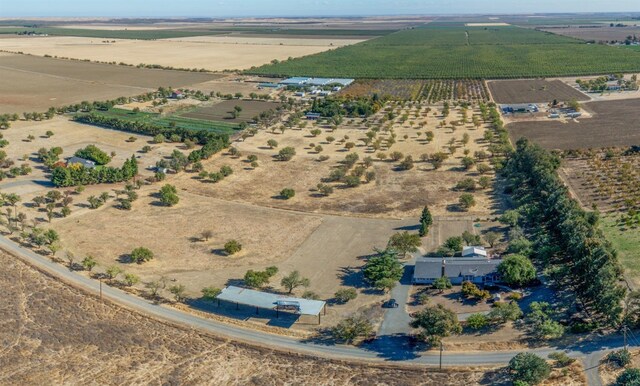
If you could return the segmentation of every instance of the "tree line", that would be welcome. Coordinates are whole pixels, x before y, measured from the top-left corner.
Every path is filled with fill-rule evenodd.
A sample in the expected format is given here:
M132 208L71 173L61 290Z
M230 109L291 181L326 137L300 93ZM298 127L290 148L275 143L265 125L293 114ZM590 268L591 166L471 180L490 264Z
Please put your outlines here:
M569 196L567 188L556 173L560 163L560 158L525 139L517 141L517 150L507 161L502 172L506 178L522 222L529 232L534 246L532 256L561 285L567 285L574 291L578 299L595 320L615 326L620 321L625 290L620 283L622 269L618 262L616 252L604 236L598 225L599 218L597 212L587 212L581 209L578 203Z

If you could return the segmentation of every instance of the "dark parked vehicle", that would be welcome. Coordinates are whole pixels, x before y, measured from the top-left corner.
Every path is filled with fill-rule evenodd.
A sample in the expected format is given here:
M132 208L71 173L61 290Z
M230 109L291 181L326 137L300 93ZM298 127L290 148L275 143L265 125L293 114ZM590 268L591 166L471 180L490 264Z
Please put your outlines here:
M399 306L396 300L392 298L387 301L383 303L382 307L385 308L396 308Z

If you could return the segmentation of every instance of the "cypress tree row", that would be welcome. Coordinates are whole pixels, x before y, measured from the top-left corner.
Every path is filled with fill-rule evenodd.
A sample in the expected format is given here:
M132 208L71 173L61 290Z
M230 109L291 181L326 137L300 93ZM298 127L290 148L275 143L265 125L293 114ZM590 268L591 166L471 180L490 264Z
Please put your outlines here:
M569 196L567 188L556 174L561 159L524 139L517 141L517 149L506 162L502 172L509 184L515 202L535 245L533 257L549 270L556 280L571 287L580 301L596 320L611 325L615 325L620 322L625 289L621 284L622 269L618 262L616 252L604 236L598 225L598 213L586 212L579 207L578 203Z

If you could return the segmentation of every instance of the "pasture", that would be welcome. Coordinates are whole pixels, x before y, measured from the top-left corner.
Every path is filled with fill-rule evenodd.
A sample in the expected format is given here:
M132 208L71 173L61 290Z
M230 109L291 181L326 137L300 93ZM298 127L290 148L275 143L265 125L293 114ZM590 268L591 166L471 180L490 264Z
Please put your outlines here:
M640 54L632 51L621 51L611 47L599 45L588 45L578 40L533 30L514 27L428 26L401 31L362 43L329 51L324 53L267 65L248 71L255 74L286 76L313 76L367 78L415 78L438 79L482 78L490 79L561 76L640 71Z
M581 106L594 116L591 118L579 118L575 121L571 121L564 123L560 121L532 121L511 123L506 126L513 141L525 137L548 149L559 149L564 150L598 148L624 146L640 143L640 132L636 124L640 118L640 110L637 108L640 100L636 99L623 99L610 101L585 103Z
M550 81L542 79L537 79L533 80L512 80L490 81L488 85L495 102L502 104L527 103L550 103L554 100L561 102L565 102L573 100L581 101L585 101L590 99L587 95L559 80L554 80Z

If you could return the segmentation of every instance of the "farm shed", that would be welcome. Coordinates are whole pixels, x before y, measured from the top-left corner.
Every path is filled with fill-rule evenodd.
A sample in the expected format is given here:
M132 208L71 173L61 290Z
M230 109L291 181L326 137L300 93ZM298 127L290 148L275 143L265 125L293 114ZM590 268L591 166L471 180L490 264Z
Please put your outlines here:
M240 304L255 307L257 315L260 309L267 309L276 311L277 318L280 311L293 313L300 315L309 315L318 317L318 324L320 324L322 311L326 314L326 302L322 301L291 297L282 295L264 292L233 286L228 286L221 291L217 298L218 301L225 301L235 303L237 308Z
M467 246L463 248L462 253L462 257L487 257L487 251L481 246Z
M76 165L80 165L86 168L91 169L95 168L96 166L95 162L85 159L79 157L73 156L74 157L70 157L67 161L67 166Z
M538 107L534 104L514 104L510 105L503 105L501 106L502 112L505 114L524 113L534 113L539 111Z
M478 284L494 283L500 281L500 277L497 271L497 267L503 261L499 259L476 258L466 257L458 258L430 257L416 259L414 274L412 281L415 284L431 284L438 278L445 276L450 280L452 284L461 284L465 281L469 281Z

